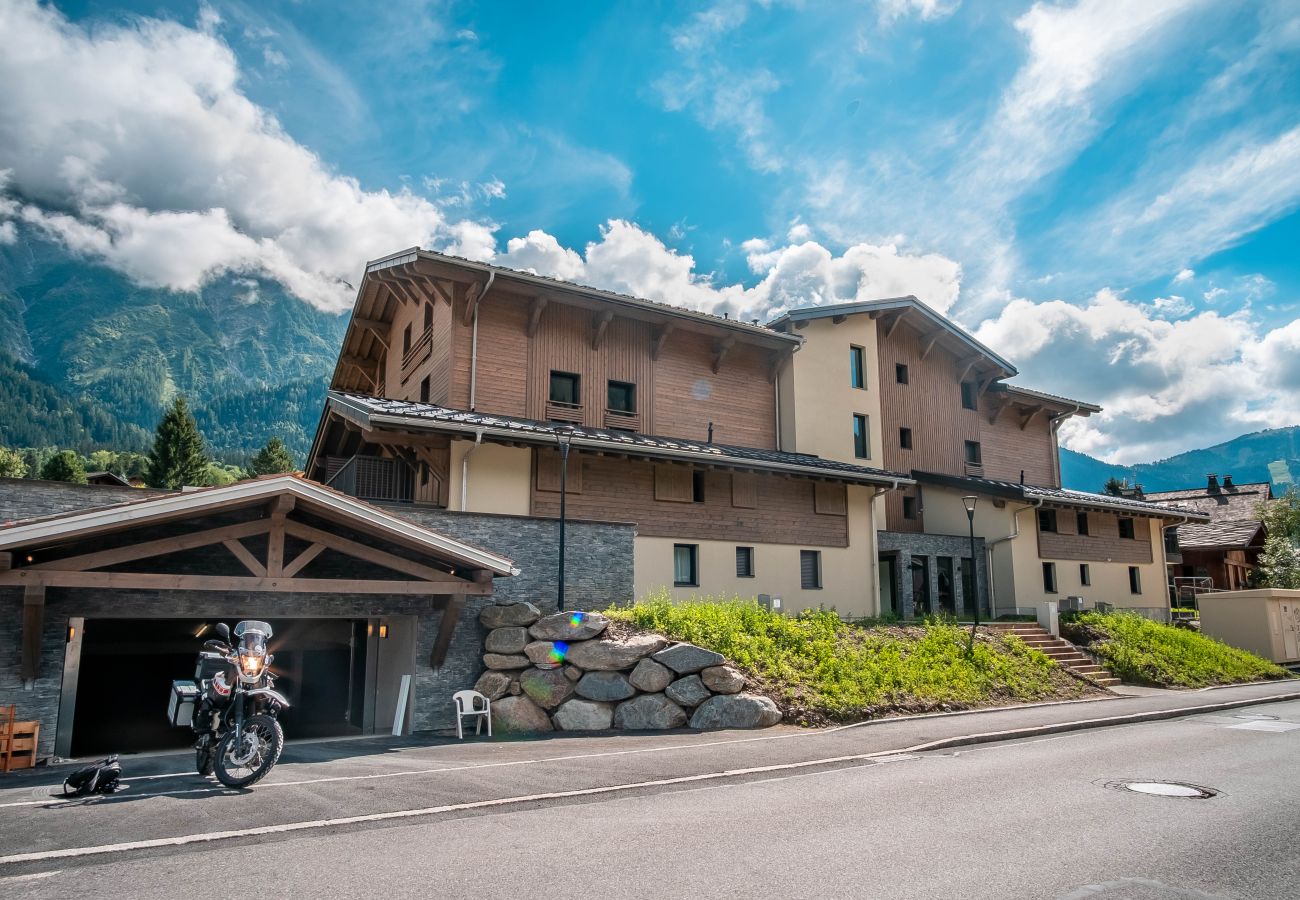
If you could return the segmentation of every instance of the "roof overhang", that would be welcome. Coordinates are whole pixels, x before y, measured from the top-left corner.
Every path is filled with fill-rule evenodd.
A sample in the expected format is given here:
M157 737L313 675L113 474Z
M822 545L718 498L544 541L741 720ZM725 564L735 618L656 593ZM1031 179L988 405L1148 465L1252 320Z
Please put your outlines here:
M917 482L1022 502L1046 508L1065 508L1125 513L1134 516L1189 522L1209 522L1209 515L1193 510L1066 489L1024 485L978 478L917 471L911 473Z

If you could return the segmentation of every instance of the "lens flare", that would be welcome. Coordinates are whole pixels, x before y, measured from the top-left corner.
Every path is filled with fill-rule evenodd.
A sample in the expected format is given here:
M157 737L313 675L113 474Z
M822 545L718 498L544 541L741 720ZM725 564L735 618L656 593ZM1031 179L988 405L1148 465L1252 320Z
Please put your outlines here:
M549 657L552 662L556 663L560 663L564 662L569 648L567 643L562 641L555 641L549 652Z
M585 619L585 613L581 611L576 611L570 617L569 622L570 626L576 628L581 626Z

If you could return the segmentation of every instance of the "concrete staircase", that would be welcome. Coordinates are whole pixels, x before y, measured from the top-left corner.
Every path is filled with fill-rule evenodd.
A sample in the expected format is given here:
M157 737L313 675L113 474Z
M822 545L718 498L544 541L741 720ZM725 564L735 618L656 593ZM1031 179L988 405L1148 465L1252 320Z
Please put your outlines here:
M1029 646L1052 658L1059 664L1104 687L1110 687L1121 684L1120 680L1068 641L1053 636L1036 623L995 623L987 626L990 630L1013 634Z

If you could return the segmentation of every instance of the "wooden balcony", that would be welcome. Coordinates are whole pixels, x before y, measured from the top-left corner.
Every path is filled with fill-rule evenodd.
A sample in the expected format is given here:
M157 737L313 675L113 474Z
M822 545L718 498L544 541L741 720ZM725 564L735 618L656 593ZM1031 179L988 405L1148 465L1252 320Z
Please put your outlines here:
M546 405L546 417L547 421L561 422L580 426L584 424L584 410L582 405L562 403L549 400Z
M641 418L639 413L605 409L603 425L606 429L639 432L641 428Z
M401 460L379 457L359 455L349 458L330 457L327 461L327 475L326 486L362 500L395 503L409 503L414 501L414 474L410 466Z
M972 477L978 477L982 478L984 475L984 470L982 464L974 464L967 461L964 465L964 475Z

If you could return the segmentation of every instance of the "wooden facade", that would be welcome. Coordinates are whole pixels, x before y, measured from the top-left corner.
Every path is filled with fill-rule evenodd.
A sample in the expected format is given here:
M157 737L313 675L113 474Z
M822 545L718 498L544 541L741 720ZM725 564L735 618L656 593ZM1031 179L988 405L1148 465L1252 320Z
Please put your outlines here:
M1154 555L1148 518L1135 518L1099 512L1086 512L1088 535L1079 535L1078 512L1073 509L1056 510L1056 532L1045 531L1036 523L1040 558L1086 562L1109 562L1133 565L1144 565L1153 563ZM1130 518L1134 524L1133 538L1121 537L1119 523L1122 518Z

